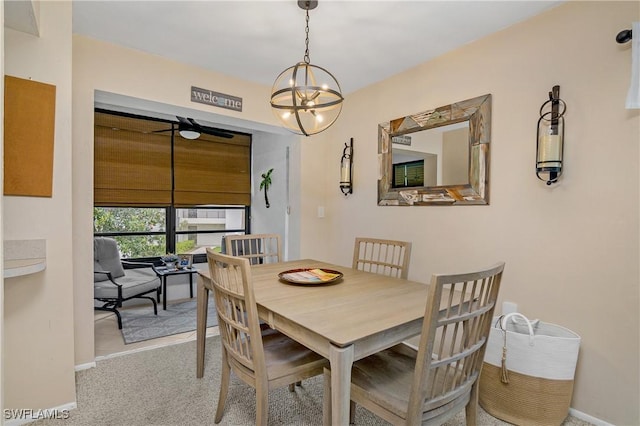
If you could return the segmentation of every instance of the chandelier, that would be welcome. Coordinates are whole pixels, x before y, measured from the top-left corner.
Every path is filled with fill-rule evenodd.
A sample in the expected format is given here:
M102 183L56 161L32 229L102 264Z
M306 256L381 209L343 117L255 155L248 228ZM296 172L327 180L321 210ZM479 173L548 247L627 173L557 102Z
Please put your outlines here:
M333 75L326 69L310 64L309 47L309 10L317 8L318 0L298 0L298 6L306 11L306 35L304 60L286 69L277 77L272 88L271 101L272 110L283 126L294 133L309 136L323 131L330 127L337 119L341 111L343 98L339 84Z

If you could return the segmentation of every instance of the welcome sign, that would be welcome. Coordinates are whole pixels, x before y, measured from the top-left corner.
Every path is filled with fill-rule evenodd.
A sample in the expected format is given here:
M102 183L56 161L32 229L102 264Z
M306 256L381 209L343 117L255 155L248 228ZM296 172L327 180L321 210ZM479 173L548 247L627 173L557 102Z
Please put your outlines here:
M205 104L241 112L242 110L242 98L229 95L193 86L191 88L191 101L193 102Z
M411 136L406 135L402 135L400 136L396 136L392 137L392 143L406 145L410 146L411 144Z

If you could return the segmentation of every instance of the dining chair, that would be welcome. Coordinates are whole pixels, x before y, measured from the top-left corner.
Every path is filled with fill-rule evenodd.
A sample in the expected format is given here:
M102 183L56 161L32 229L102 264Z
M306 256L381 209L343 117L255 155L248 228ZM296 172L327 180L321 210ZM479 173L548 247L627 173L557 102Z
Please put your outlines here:
M501 262L487 269L457 274L434 274L431 280L419 344L417 349L403 343L355 362L352 367L350 392L352 404L351 416L354 421L355 407L353 403L358 404L390 423L396 425L440 425L455 415L464 407L466 411L466 425L477 424L478 380L482 366L487 341L505 264ZM324 387L324 414L330 418L331 408L330 370L325 368Z
M355 242L352 268L385 275L407 279L411 250L411 243L402 241L357 237Z
M244 257L249 259L251 265L266 263L273 263L282 261L281 238L279 234L247 234L239 235L229 235L225 236L225 253L229 255Z
M222 366L220 390L215 419L215 423L219 423L222 418L230 382L230 375L233 371L241 380L256 389L256 425L266 425L268 421L268 390L289 385L289 390L294 390L294 384L304 379L322 374L323 368L329 365L326 359L279 332L275 330L262 331L260 327L252 283L252 278L249 259L217 253L207 248L207 257L222 342Z

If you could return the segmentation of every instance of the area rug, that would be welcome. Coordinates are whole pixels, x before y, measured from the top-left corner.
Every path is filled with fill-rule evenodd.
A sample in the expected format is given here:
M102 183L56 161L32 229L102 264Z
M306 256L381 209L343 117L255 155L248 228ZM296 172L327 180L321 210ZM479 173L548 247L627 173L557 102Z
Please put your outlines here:
M192 331L196 330L196 298L191 300L174 304L169 304L164 311L159 303L158 310L158 316L154 315L152 307L146 306L138 308L124 309L120 311L122 319L122 333L124 338L125 344L129 344L156 338ZM218 325L214 302L210 298L207 320L207 327Z

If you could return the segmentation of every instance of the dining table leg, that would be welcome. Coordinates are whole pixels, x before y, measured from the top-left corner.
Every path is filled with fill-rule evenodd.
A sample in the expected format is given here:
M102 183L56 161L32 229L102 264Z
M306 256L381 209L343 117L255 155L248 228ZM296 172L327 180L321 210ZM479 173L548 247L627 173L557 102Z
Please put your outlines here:
M206 329L208 310L209 289L204 284L204 280L205 278L199 275L197 281L197 318L196 335L197 347L196 378L202 378L204 373L204 364L206 335Z
M354 359L354 348L352 345L344 347L338 347L331 344L329 354L329 358L331 370L331 424L335 426L340 425L349 425L350 394L351 370Z

